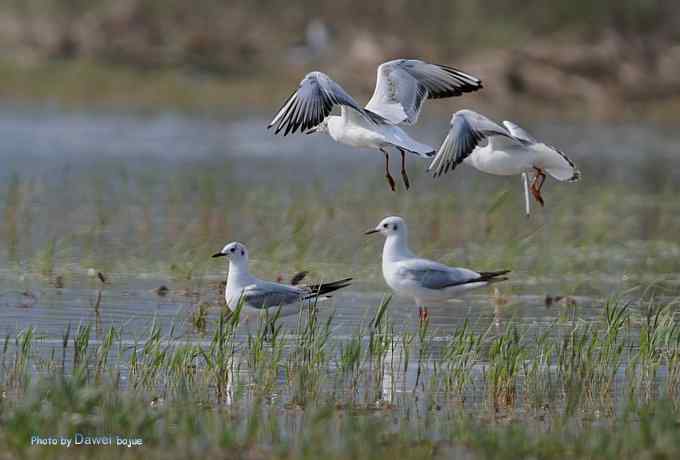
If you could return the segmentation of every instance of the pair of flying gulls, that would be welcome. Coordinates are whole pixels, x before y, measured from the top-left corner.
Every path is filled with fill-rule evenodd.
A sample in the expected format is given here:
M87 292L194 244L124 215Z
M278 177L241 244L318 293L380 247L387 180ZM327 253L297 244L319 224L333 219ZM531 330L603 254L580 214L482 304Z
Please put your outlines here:
M502 126L482 115L471 110L459 110L452 116L448 133L438 151L428 145L416 141L399 126L416 124L425 100L460 96L465 93L477 91L483 87L479 78L451 67L412 59L398 59L381 64L378 68L375 90L370 100L363 109L338 83L319 71L308 73L284 103L269 125L278 134L311 133L327 133L337 142L358 148L379 149L385 156L385 176L391 189L395 191L396 183L390 172L388 148L396 149L401 155L401 174L406 190L411 186L404 161L407 153L423 158L433 158L427 170L437 177L453 170L463 162L483 172L496 175L518 175L522 176L527 216L530 212L529 191L540 205L544 205L541 190L547 174L559 181L577 181L581 174L570 159L556 148L537 140L514 123L505 120ZM340 115L330 115L336 106L340 106ZM529 174L533 178L529 186Z
M508 279L504 276L509 270L478 272L463 268L450 267L434 261L417 257L409 248L407 241L408 229L405 221L401 217L393 216L384 219L374 228L364 234L382 234L385 238L382 256L382 270L385 281L396 294L413 299L418 308L418 314L421 320L426 319L428 314L427 305L444 302L470 290ZM332 282L299 286L294 280L289 284L261 280L250 274L248 250L244 244L232 241L212 257L227 257L229 265L225 296L226 303L231 310L236 310L241 303L241 311L248 318L273 310L279 310L281 316L289 316L298 313L305 303L315 302L329 298L329 294L350 285L352 278L347 278Z

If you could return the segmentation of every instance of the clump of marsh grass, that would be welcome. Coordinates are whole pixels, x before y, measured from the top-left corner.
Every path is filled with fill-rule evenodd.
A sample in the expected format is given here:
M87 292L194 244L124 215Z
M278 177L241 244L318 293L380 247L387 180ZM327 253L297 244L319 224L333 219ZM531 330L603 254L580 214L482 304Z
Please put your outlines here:
M247 358L246 362L251 379L252 387L260 397L268 396L273 392L278 381L279 371L283 366L283 354L285 343L281 338L282 325L279 323L281 312L280 308L271 313L267 311L258 318L258 326L256 332L248 335L246 349Z
M363 336L361 328L353 333L349 339L340 344L339 348L338 365L340 377L339 384L342 389L342 394L349 394L351 401L355 401L359 393L362 373Z
M232 400L233 379L238 372L237 368L238 362L236 355L238 350L235 336L244 303L242 298L236 308L229 312L222 310L219 315L217 324L211 341L207 349L200 348L200 353L205 363L209 381L214 387L217 404L224 404Z
M627 379L629 383L629 398L637 399L638 404L650 401L657 398L659 384L658 373L662 366L666 364L666 395L676 395L677 381L677 365L676 356L680 339L680 329L674 317L673 306L677 303L673 301L659 306L652 297L644 309L639 335L639 352L630 358L627 369Z
M95 354L95 382L100 384L104 374L110 369L109 362L109 357L116 338L120 337L120 332L113 327L110 327L97 348Z
M444 388L445 394L454 398L459 401L464 402L466 396L466 392L472 383L472 368L478 361L481 357L482 347L490 330L490 327L484 334L477 334L471 329L469 321L466 319L461 327L456 329L443 348L440 367L442 368Z
M536 410L547 409L556 398L557 386L556 377L552 367L555 357L557 346L552 337L553 327L540 334L536 339L535 346L532 351L523 362L524 392L526 402L529 408Z
M416 369L416 377L414 385L413 392L417 391L419 384L423 384L422 380L426 367L428 361L431 356L432 346L432 336L430 328L430 319L427 315L425 318L418 321L417 329L415 335L417 348Z
M565 397L567 413L574 413L575 409L588 407L586 403L596 403L597 408L612 411L613 396L615 380L624 356L625 346L623 331L629 320L628 304L613 296L605 301L602 318L605 328L599 329L589 323L578 322L564 337L557 348L557 361L558 379L562 385L562 391Z
M18 393L22 392L27 386L31 378L31 373L29 367L33 353L33 342L35 338L35 331L33 326L21 331L15 336L14 343L14 357L13 362L5 379L8 387ZM6 355L8 351L9 339L7 335L3 348L3 369Z
M485 376L490 399L495 412L508 408L513 408L517 399L517 391L518 380L522 366L522 361L526 354L526 347L516 325L510 322L504 333L492 340L488 350L489 363Z
M291 404L295 406L304 407L310 400L314 400L320 396L321 386L326 374L328 359L330 352L328 345L332 330L331 325L334 316L332 312L324 322L320 319L317 301L306 303L297 316L297 324L291 349L286 364L286 374L289 387Z
M396 345L395 329L388 313L388 307L391 301L391 295L383 298L373 318L370 322L369 327L367 350L367 374L370 382L366 387L367 393L364 398L366 402L381 401L385 395L390 400L395 391L395 380L394 376L395 366L394 360ZM385 388L385 379L388 373L390 375L389 388Z
M89 347L91 336L91 326L88 324L80 324L73 338L73 363L72 363L74 375L80 378L85 378L89 369L88 367L89 361Z
M191 313L190 318L190 322L194 329L200 333L204 333L207 331L208 321L208 313L210 308L210 304L206 302L200 302Z

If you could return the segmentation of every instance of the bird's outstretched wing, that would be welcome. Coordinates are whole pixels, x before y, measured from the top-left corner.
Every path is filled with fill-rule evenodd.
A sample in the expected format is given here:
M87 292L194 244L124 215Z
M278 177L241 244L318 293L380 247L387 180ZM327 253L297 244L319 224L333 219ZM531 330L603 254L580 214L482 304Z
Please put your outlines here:
M398 59L381 64L378 68L375 91L365 108L381 115L392 123L397 124L401 123L412 124L416 123L424 101L428 98L442 98L458 96L468 92L476 91L482 88L481 80L471 75L451 67L427 63L419 60L409 59Z
M361 116L374 123L381 123L385 121L380 115L371 112L360 107L348 93L338 84L322 72L311 72L306 75L297 88L287 99L268 126L268 129L274 127L276 135L283 130L283 135L294 133L299 129L303 132L318 125L331 113L334 106L339 105L346 106L358 112Z
M450 129L437 154L427 170L437 177L453 169L472 153L475 148L485 139L492 136L502 136L514 140L515 139L506 129L482 115L470 110L460 110L453 115L450 124Z

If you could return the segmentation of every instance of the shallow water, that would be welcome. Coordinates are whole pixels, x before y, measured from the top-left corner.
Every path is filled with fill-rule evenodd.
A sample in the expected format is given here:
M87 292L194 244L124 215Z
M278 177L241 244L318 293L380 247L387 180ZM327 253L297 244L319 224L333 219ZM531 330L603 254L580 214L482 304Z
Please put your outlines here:
M334 337L348 337L366 322L387 292L379 271L380 240L365 240L361 233L387 214L400 213L411 222L411 246L442 261L486 269L513 268L511 281L498 286L498 295L484 289L463 299L429 310L435 337L448 335L466 320L480 333L488 328L502 330L510 320L536 333L568 314L587 321L600 317L604 297L637 286L653 286L658 295L675 296L680 278L680 214L676 197L680 182L680 132L659 126L556 123L541 122L526 125L535 135L561 147L584 173L580 184L547 184L547 209L536 209L528 221L523 215L519 179L487 177L464 167L435 182L424 174L425 163L409 160L414 186L410 192L388 193L382 177L382 157L371 152L353 151L321 136L275 137L265 130L266 118L255 116L238 120L162 115L67 113L25 110L0 111L3 167L0 171L0 205L4 209L0 248L0 335L12 335L32 325L44 345L57 344L69 324L96 323L100 331L112 326L123 327L124 341L142 337L156 320L166 333L175 325L175 335L193 341L206 340L188 321L189 314L202 302L210 303L208 334L220 308L218 283L225 278L225 267L208 256L227 241L238 239L250 245L255 273L271 278L311 267L313 280L355 276L355 283L322 309L324 315L334 312ZM394 299L389 311L395 321L415 328L415 309L408 299ZM413 132L418 138L436 145L445 129L445 122L427 120ZM571 296L575 303L546 305L546 296ZM106 274L107 285L86 274L91 267ZM162 284L170 289L164 297L155 292ZM98 317L94 308L100 290L102 295Z

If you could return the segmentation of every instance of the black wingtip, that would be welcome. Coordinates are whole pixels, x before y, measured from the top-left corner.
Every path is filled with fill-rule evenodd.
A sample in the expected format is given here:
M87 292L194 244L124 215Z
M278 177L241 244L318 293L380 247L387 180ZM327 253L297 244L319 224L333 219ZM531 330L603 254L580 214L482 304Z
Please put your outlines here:
M327 296L327 294L349 286L352 279L351 277L340 280L328 283L323 283L315 285L308 285L307 287L312 292L304 299L318 298L316 297Z
M480 272L480 278L474 281L504 281L509 279L502 276L511 272L511 270L498 270L500 271L484 272Z
M566 181L571 182L576 182L580 180L582 175L579 169L575 168L574 167L573 175Z

